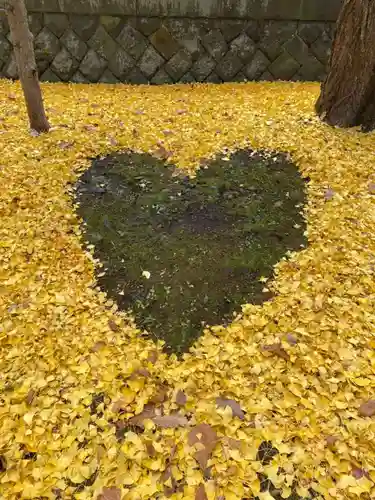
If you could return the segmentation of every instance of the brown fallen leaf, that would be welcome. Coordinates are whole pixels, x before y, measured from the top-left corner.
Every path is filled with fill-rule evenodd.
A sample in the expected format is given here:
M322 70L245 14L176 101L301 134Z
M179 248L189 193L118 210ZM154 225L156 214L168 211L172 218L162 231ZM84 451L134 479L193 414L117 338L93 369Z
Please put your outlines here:
M202 470L206 469L208 461L218 441L217 435L210 425L205 423L201 423L196 426L189 432L188 439L188 444L192 446L197 443L203 444L204 448L199 450L195 452L194 457L196 459Z
M16 95L12 93L13 94L9 94L8 97L9 100L17 100L17 96Z
M174 415L162 415L153 417L152 420L158 427L167 428L174 428L188 426L189 422L187 418L181 415L176 414Z
M353 466L351 472L352 476L356 478L356 479L360 479L365 476L369 474L367 472L365 469L357 467L358 466Z
M108 324L109 327L112 331L117 333L121 331L121 329L113 319L109 319Z
M201 443L207 448L211 451L214 449L218 440L216 432L210 425L205 423L202 423L192 428L188 435L188 445L192 446L197 443Z
M105 347L106 343L103 341L99 341L95 343L91 349L93 352L97 352L104 347Z
M94 125L90 124L88 125L84 125L83 128L88 131L93 132L91 131L96 131L97 129L97 125Z
M111 408L112 413L116 413L123 409L127 406L127 404L124 398L121 398L114 402Z
M285 360L285 361L289 361L290 359L289 355L286 350L282 347L281 343L273 343L275 344L267 345L262 347L262 351L271 353Z
M217 398L216 399L216 403L218 407L220 407L224 408L228 405L232 410L232 414L237 417L241 420L245 419L245 415L239 403L232 399L222 398L223 397L219 397Z
M233 449L240 449L241 445L241 441L229 437L225 439L229 447L231 447Z
M155 364L158 358L158 351L154 350L153 350L149 352L147 359L147 361L151 363L151 364Z
M154 393L150 399L150 403L157 404L163 403L167 398L167 396L168 388L164 385L159 385L156 389L155 393Z
M163 483L167 481L172 475L172 471L170 466L167 466L166 468L161 475L160 478Z
M153 153L156 157L163 160L167 159L174 154L172 152L167 150L163 145L160 145Z
M28 391L28 393L25 400L27 405L31 405L37 393L38 392L32 389Z
M97 500L121 500L121 491L119 488L113 487L103 487L102 492L102 493L98 495Z
M296 337L295 336L291 334L287 334L286 337L287 342L291 345L296 345L298 341Z
M194 457L197 462L199 465L202 471L204 471L207 469L207 465L209 458L210 460L211 452L206 448L202 448L204 449L199 450L194 453Z
M369 194L375 195L375 182L370 182L368 186L368 190Z
M185 405L187 401L187 398L184 392L180 390L179 389L176 395L176 403L181 406Z
M151 375L148 369L141 367L133 372L129 378L132 380L136 379L140 377L148 378Z
M144 409L141 413L130 418L128 421L129 424L135 426L139 427L143 429L144 427L144 423L143 425L144 420L148 419L152 419L155 415L155 408L152 406L148 406L144 408Z
M146 441L146 450L149 456L150 457L152 458L156 456L156 451L151 441Z
M7 463L6 459L4 455L0 455L0 471L1 473L6 471L7 467Z
M207 494L206 493L204 484L201 483L197 488L196 491L195 496L195 500L208 500Z
M375 415L375 400L368 400L360 405L358 412L360 416L367 417L373 417L371 416Z
M64 149L69 149L74 145L74 141L61 141L58 143L58 147L61 149L66 150Z
M336 436L327 435L325 439L328 446L332 446L338 441L338 437Z
M324 197L326 201L330 201L334 196L335 193L333 189L329 187L325 192Z

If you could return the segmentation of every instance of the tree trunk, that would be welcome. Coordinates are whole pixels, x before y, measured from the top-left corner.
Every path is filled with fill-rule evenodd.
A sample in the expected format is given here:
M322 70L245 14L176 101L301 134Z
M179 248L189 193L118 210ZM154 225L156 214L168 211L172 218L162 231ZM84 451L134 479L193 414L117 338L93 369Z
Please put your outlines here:
M321 93L316 105L316 110L320 117L329 124L344 127L361 126L364 131L375 129L375 0L344 0L343 5L337 23L336 32L328 68L328 74L321 88Z
M38 74L35 58L33 43L33 36L29 29L26 9L24 0L8 0L7 7L7 13L19 76L24 94L30 125L30 127L38 132L45 132L49 130L50 126L47 119L44 108L42 95L39 83Z

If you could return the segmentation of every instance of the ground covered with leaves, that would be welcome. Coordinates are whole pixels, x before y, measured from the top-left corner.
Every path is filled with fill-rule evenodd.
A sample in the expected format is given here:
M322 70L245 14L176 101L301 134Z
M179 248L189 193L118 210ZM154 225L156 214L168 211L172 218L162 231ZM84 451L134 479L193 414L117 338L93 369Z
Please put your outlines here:
M375 299L375 220L374 135L328 128L315 118L313 106L319 90L316 84L278 83L156 87L44 85L44 91L49 117L54 126L48 135L36 136L27 130L25 110L19 85L0 82L0 179L2 187L0 195L0 495L4 498L100 499L105 500L162 498L233 499L306 497L372 499L375 494L375 392ZM92 158L125 149L160 157L192 175L203 161L244 148L287 152L304 177L308 177L306 215L309 246L276 264L274 281L265 283L275 297L262 305L246 305L230 325L208 328L183 359L167 354L149 338L96 287L95 270L100 265L85 247L71 189Z

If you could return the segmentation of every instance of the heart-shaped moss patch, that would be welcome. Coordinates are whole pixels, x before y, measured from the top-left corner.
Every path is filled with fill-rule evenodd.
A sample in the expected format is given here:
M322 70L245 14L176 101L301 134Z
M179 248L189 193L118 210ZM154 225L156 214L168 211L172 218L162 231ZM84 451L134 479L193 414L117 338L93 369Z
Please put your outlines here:
M98 283L111 299L115 299L121 309L132 310L138 326L157 338L165 340L167 350L177 352L185 351L200 334L204 324L220 324L231 319L244 303L258 304L270 297L270 292L264 290L266 278L272 275L274 265L289 251L301 249L306 243L304 235L305 223L301 213L305 199L304 182L297 169L284 155L241 150L228 157L222 156L200 168L195 179L183 176L179 170L147 154L126 153L97 158L77 182L78 212L85 222L84 232L86 240L95 245L95 256L104 264L105 274L98 276Z

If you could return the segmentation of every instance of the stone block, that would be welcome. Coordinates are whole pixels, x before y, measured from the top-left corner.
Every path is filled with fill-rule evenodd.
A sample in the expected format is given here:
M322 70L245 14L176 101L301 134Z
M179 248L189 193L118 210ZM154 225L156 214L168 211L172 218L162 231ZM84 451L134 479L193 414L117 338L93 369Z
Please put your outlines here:
M325 27L324 23L314 22L300 22L298 25L298 31L299 35L307 44L311 45L318 37L322 35Z
M309 60L309 49L305 42L296 34L291 39L286 42L283 46L290 55L301 65L308 64Z
M191 72L188 72L180 78L179 82L184 83L194 83L196 81L194 77Z
M203 12L202 8L207 2L210 6L212 0L201 2L196 2L189 0L167 0L169 1L161 0L137 0L137 15L145 17L164 17L168 16L175 17L201 17Z
M325 67L321 62L317 60L315 56L310 53L303 66L299 69L299 73L301 77L300 79L304 81L323 81L325 74Z
M231 42L230 46L232 53L236 54L244 63L248 62L253 56L256 50L256 45L248 35L244 32L243 32Z
M255 42L259 42L263 35L264 26L264 22L252 19L252 20L247 21L247 22L244 29L245 31L251 39Z
M259 47L267 56L271 60L276 59L282 51L282 45L294 35L297 29L297 23L289 21L270 21L264 24L264 32L262 38L259 43Z
M275 61L272 62L268 69L275 79L282 80L288 80L299 70L300 64L284 49Z
M154 47L150 45L145 51L139 62L139 68L144 75L148 78L151 78L162 65L165 62L162 56L156 51Z
M117 41L124 49L130 55L137 61L142 55L146 49L148 43L146 38L137 30L129 24L126 24L117 38Z
M125 50L120 47L118 47L115 53L109 61L108 64L109 69L115 76L121 80L128 74L135 64L134 60Z
M220 30L215 29L210 31L205 35L204 35L202 39L202 43L204 47L211 56L211 57L217 61L221 59L228 50L228 46Z
M144 35L147 37L149 36L158 30L161 24L161 20L160 18L156 18L152 17L154 18L136 18L136 22L135 27L137 29Z
M103 74L99 80L100 83L113 84L119 83L119 81L113 74L109 69L106 69Z
M107 64L105 60L98 54L92 49L89 49L87 53L81 63L79 68L81 73L89 80L92 82L97 82L101 76Z
M106 32L110 34L112 36L117 37L119 33L117 31L120 25L122 20L121 17L115 16L102 15L101 17L100 15L100 25L101 25L105 28Z
M42 30L43 26L43 15L39 13L29 13L28 16L28 20L29 28L33 35L35 36Z
M165 66L166 71L175 82L176 82L189 70L192 65L192 59L190 55L187 50L183 48L178 51L167 63Z
M213 70L216 64L212 57L208 54L205 54L197 60L193 65L191 71L194 76L198 82L204 81Z
M247 21L240 20L224 19L224 20L220 19L215 22L214 27L220 30L226 42L228 43L235 39L239 34L243 31Z
M71 81L75 83L90 83L90 81L86 78L85 77L80 71L78 71L72 76Z
M331 50L331 43L332 45L331 39L327 33L323 32L321 36L311 45L311 50L320 62L325 66L328 62Z
M240 83L243 82L247 82L248 80L245 74L240 71L240 72L236 74L233 78L233 81L236 82Z
M5 36L6 35L8 34L9 30L9 26L6 13L0 10L0 33Z
M259 81L274 81L275 79L272 74L268 71L266 71L259 77Z
M42 61L51 62L60 50L60 43L58 38L46 27L44 27L35 38L34 41L35 55L38 62Z
M249 80L258 80L267 68L270 63L269 59L259 50L257 50L253 58L246 66L243 71L246 76Z
M45 82L56 83L60 81L60 78L49 68L40 76L40 80L43 82Z
M125 78L124 81L128 83L135 84L148 84L148 80L142 72L136 67L134 67Z
M13 79L17 79L18 77L18 71L16 61L14 55L14 53L12 53L7 63L3 69L3 74L7 77Z
M69 23L67 14L53 13L44 13L44 25L48 27L59 39L62 35L68 27Z
M234 51L230 50L225 55L219 62L216 66L215 71L221 79L225 82L231 81L240 70L243 64L242 62Z
M171 58L179 49L179 45L177 42L165 26L161 26L159 29L150 36L150 40L152 44L159 53L166 59Z
M42 12L59 12L72 13L81 15L90 14L100 14L104 13L108 15L136 15L136 0L64 0L26 0L26 5L29 11Z
M342 4L342 0L302 0L301 11L299 19L304 20L310 21L312 20L316 21L320 20L327 21L336 21L338 17Z
M60 39L60 41L67 49L73 57L79 61L81 61L86 53L88 49L87 44L80 39L72 29L68 29L63 35Z
M97 16L85 15L70 15L70 23L73 30L79 37L82 41L88 41L96 31L98 25L99 19Z
M110 60L115 52L118 46L111 36L110 36L102 25L99 25L96 31L91 38L87 42L90 47L98 53L101 57L105 59Z
M57 75L62 81L68 81L69 79L75 72L78 69L79 63L77 60L73 58L66 48L63 47L53 60L50 68L56 76Z
M169 84L173 83L173 81L166 71L162 68L160 68L152 78L150 82L152 84Z
M0 61L1 63L7 61L12 51L12 47L10 42L8 40L4 35L0 34Z
M222 79L213 71L213 73L212 71L205 80L206 83L216 83L214 84L222 83Z

